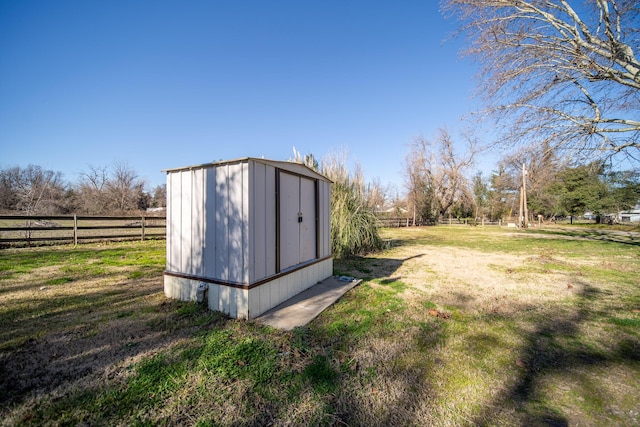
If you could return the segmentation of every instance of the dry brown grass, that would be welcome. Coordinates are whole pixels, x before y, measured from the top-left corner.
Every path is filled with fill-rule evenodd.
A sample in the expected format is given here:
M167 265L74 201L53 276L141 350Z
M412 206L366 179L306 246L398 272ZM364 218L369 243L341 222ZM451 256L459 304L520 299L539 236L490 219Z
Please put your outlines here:
M335 261L338 272L366 279L307 327L290 332L276 331L251 322L234 321L163 297L160 273L164 264L162 243L125 244L122 251L103 252L121 246L93 246L82 254L63 248L57 262L16 257L15 266L0 269L2 404L2 424L196 425L422 425L445 426L474 425L637 425L640 421L640 278L640 252L636 246L559 236L539 238L530 233L437 228L388 231L387 238L393 240L388 250L364 257ZM248 360L236 349L247 348L271 369L266 381L259 379L257 371L243 370ZM40 257L49 247L29 251L30 257ZM156 251L154 260L141 259L148 250ZM217 360L219 353L238 360Z

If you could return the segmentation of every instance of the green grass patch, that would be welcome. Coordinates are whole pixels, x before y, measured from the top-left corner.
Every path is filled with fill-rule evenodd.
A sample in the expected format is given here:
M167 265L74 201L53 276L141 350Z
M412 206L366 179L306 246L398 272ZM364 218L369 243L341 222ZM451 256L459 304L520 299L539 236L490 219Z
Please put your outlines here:
M640 253L636 245L569 230L561 233L474 227L435 227L380 231L385 239L394 243L384 252L334 261L335 272L366 278L307 326L283 332L253 322L234 320L197 304L168 300L163 296L164 242L135 242L85 246L0 251L0 364L2 370L0 416L11 425L445 425L637 425L640 420L636 404L640 399L640 315ZM455 255L468 259L494 253L485 267L493 282L483 284L481 275L459 284L433 265L433 249L454 254L450 271L467 268ZM510 264L500 261L512 253L518 259Z
M338 373L333 368L327 357L323 355L315 355L311 362L303 371L303 377L307 380L311 382L311 385L315 392L321 394L326 394L334 392L338 385Z
M75 279L72 277L60 277L58 278L50 279L45 281L46 284L52 286L65 284L73 281Z

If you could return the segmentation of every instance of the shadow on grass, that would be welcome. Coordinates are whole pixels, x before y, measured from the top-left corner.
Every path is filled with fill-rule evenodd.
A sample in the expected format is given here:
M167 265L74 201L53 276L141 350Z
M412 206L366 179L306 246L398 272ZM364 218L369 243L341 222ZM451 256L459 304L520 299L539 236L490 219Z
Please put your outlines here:
M356 276L363 273L367 275L365 283L354 291L346 294L341 301L309 325L298 330L319 354L315 356L310 367L317 374L307 376L314 390L326 390L331 397L325 406L324 418L316 424L381 426L400 425L421 425L417 413L420 406L434 397L433 389L425 386L423 379L432 362L426 361L418 355L427 350L435 341L443 345L446 340L445 328L440 327L441 319L429 317L426 322L407 321L404 315L408 308L405 301L400 295L407 287L395 273L405 262L424 256L419 254L405 258L354 257L336 262L334 267L342 273Z
M190 334L197 326L181 320L181 315L175 308L180 304L157 298L162 282L156 278L131 281L99 291L87 292L71 297L67 295L49 296L43 291L41 296L31 301L29 305L21 305L9 310L5 310L2 316L3 329L0 333L0 409L6 409L23 401L29 396L41 396L51 392L59 386L102 372L107 367L137 356L169 346L175 341Z
M520 331L525 340L525 344L516 363L520 368L520 372L512 386L500 393L470 425L493 425L493 422L505 408L512 408L522 416L522 425L559 426L569 426L569 420L554 408L549 406L548 401L542 396L541 385L544 380L557 374L568 374L584 369L616 363L635 364L640 361L640 343L636 340L621 339L610 351L579 345L581 329L585 322L601 320L602 314L591 308L602 293L598 288L582 282L582 291L577 294L579 309L572 314L560 314L543 318L532 332ZM606 401L604 396L598 394L598 387L593 387L590 393L596 394L585 398Z
M201 425L227 425L307 424L312 425L425 425L425 405L439 398L438 384L429 384L432 372L443 369L440 361L432 356L435 348L445 348L464 328L464 322L492 322L510 314L481 313L470 320L464 313L447 320L427 314L436 305L429 301L408 301L401 295L406 287L396 273L405 262L423 255L402 259L356 258L336 263L336 270L352 275L368 274L370 283L355 289L310 325L290 332L275 331L249 322L230 321L199 306L165 300L161 293L161 278L127 281L99 292L89 292L74 301L39 298L31 311L12 310L14 332L1 331L2 342L17 341L0 349L0 412L38 395L49 393L65 383L76 383L94 398L81 393L53 400L49 413L57 416L82 405L95 409L100 424L133 424L140 410L140 424L188 424L198 420ZM517 332L524 342L513 382L473 416L468 425L493 425L506 407L518 415L507 419L511 424L564 426L570 419L544 400L543 382L558 372L612 363L638 364L640 345L633 335L619 336L609 349L580 346L580 332L585 323L606 319L606 314L593 309L598 300L614 296L589 284L575 281L575 309L537 317ZM465 344L480 360L494 356L505 345L498 329L491 329L471 335ZM128 358L139 359L124 384L106 374L98 392L86 384L94 373L118 371L118 363ZM194 342L175 351L165 350L185 337ZM443 419L441 424L465 424L459 419ZM461 302L473 297L460 292L455 298ZM176 406L162 413L168 401Z
M516 327L516 333L524 343L513 362L515 377L506 388L480 409L465 425L495 425L507 413L516 414L507 416L508 422L523 425L567 426L572 418L552 401L547 388L551 377L564 376L579 393L585 392L585 409L573 408L571 416L588 417L577 420L588 423L599 423L590 417L602 410L613 412L603 414L601 421L633 422L624 415L617 415L610 405L611 393L598 387L597 380L589 378L589 372L609 366L637 367L640 360L640 341L635 333L622 333L605 342L585 340L583 333L596 325L612 323L611 314L598 308L609 304L601 302L616 297L610 292L599 288L587 282L572 278L573 282L578 290L573 294L570 311L560 303L527 322L527 327ZM429 370L438 369L436 361L407 360L405 349L392 346L383 351L370 351L372 366L401 364L403 372L393 378L397 394L386 397L384 408L369 408L370 401L359 401L351 396L342 400L343 405L335 409L345 424L362 425L362 420L356 417L364 411L378 411L375 418L366 419L367 425L421 424L424 420L419 413L421 404L438 397L438 392L418 380L429 376ZM352 272L366 271L377 284L385 286L402 279L394 274L402 264L410 259L361 258L347 261L343 267ZM421 324L419 333L410 335L420 348L427 352L434 348L446 346L454 333L429 322ZM335 336L334 349L352 349L358 345L357 331L365 322L361 319L340 329L321 322L314 323L326 337ZM470 336L466 344L480 363L483 357L490 357L500 348L506 346L497 332L491 331ZM485 322L491 326L493 317L517 326L524 314L517 311L513 314L485 313L474 317L473 322ZM340 389L348 389L354 378L337 379ZM380 304L365 297L360 304L369 304L372 312ZM457 300L465 301L473 297L457 292ZM343 324L350 313L344 312L337 316ZM408 335L398 332L397 340L407 339ZM382 310L375 315L378 319L385 317ZM637 324L628 320L625 324L631 328ZM409 329L411 322L406 322L401 326Z
M385 258L361 256L354 256L339 260L334 260L334 268L339 275L349 275L366 280L370 280L379 279L387 281L396 279L392 278L395 272L406 262L424 256L424 254L419 254L405 258Z
M557 229L548 229L536 230L534 234L541 235L562 236L568 238L584 239L586 240L612 242L625 244L635 246L640 246L640 232L636 232L617 230L612 230L588 228L561 228Z

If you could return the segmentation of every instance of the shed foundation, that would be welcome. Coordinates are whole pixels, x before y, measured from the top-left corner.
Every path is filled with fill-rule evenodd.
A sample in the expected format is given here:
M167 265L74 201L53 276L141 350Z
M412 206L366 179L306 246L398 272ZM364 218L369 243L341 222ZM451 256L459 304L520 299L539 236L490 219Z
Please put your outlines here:
M234 318L247 319L254 319L285 301L325 279L333 274L333 259L331 257L299 266L251 285L244 285L223 283L205 278L189 276L168 272L164 273L164 292L167 297L184 301L197 301L197 287L203 282L208 284L207 297L207 302L209 309L222 312Z

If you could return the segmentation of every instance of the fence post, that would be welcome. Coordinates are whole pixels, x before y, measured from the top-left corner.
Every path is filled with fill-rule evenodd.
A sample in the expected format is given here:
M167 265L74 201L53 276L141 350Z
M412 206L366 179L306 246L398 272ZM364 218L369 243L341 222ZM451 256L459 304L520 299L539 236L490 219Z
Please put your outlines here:
M78 235L77 220L77 214L74 214L73 217L73 234L74 246L77 246Z
M145 217L146 216L142 215L141 220L141 240L144 241L145 239Z

